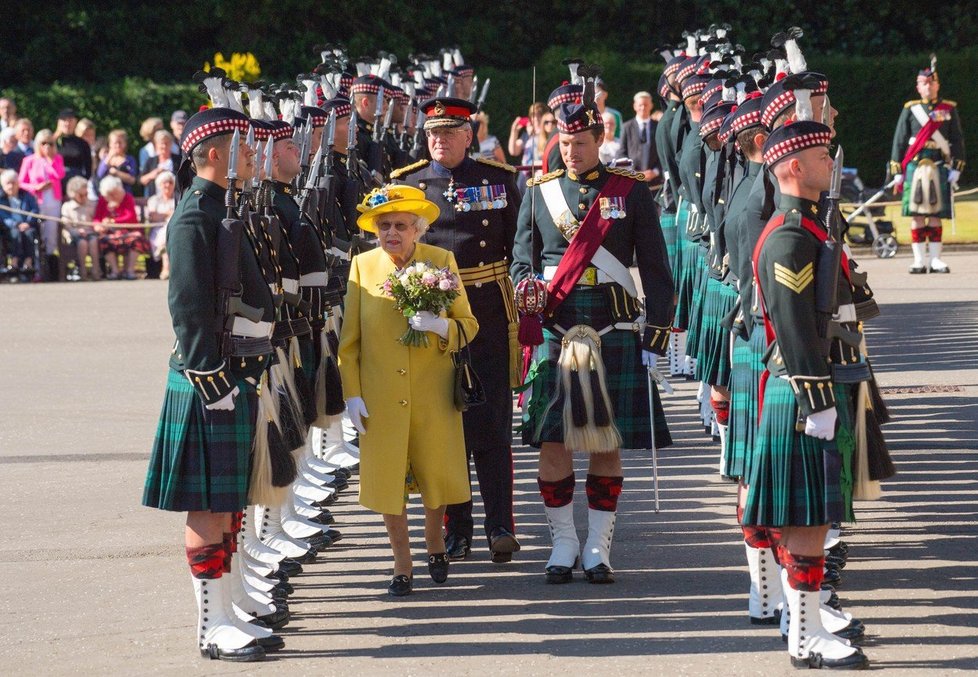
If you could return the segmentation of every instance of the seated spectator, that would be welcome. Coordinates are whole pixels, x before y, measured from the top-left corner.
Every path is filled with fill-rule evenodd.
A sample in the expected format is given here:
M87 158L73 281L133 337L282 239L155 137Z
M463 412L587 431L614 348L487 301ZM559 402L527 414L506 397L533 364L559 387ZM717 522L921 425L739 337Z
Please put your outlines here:
M166 240L166 226L175 208L176 202L175 197L176 177L174 172L165 170L159 173L154 180L155 186L154 194L148 198L146 209L147 220L151 223L158 224L150 232L153 259L162 262L162 268L159 275L160 279L165 280L169 277L169 264L165 246Z
M160 129L155 132L153 140L154 154L148 158L145 164L140 167L141 174L139 180L144 189L144 196L149 197L155 193L155 180L164 172L175 173L179 168L179 163L172 153L173 136L167 131Z
M0 218L3 222L6 237L5 256L11 256L11 268L15 275L19 272L19 278L15 276L12 280L30 281L33 276L34 268L35 241L40 223L38 217L19 214L0 208ZM20 188L17 171L6 169L0 175L0 185L4 193L0 196L0 207L7 207L34 214L40 212L37 202L32 194Z
M0 168L5 169L10 169L19 172L20 166L25 156L22 151L18 148L15 129L12 127L7 127L0 134Z
M475 119L478 123L477 137L479 144L479 149L478 153L473 153L473 157L481 157L502 162L506 161L505 154L497 137L489 134L489 116L483 111L476 114Z
M32 193L37 201L40 213L49 218L43 218L40 229L40 234L46 258L38 263L47 265L45 279L56 280L61 277L59 270L57 255L59 250L61 228L59 219L61 215L62 189L61 181L65 174L63 159L57 152L53 133L48 129L42 129L37 134L34 140L35 153L25 158L20 168L19 181L22 188Z
M93 221L95 205L90 199L88 191L88 180L79 175L68 180L65 197L69 198L62 206L62 217L68 221L65 226L76 250L79 276L82 281L90 279L96 281L101 279L99 236L91 225L83 225ZM91 256L92 264L91 275L87 269L87 256Z
M615 139L615 132L616 120L612 112L607 111L601 115L604 128L604 135L602 143L599 148L599 158L603 164L609 165L621 155L621 143Z
M153 139L156 132L160 130L164 129L163 120L158 117L150 117L143 121L140 127L139 134L145 143L138 151L138 165L141 169L146 164L147 160L155 155L156 151Z
M109 132L107 150L104 158L101 158L94 177L96 182L100 187L103 178L110 176L120 179L127 193L132 193L132 186L136 183L138 174L138 167L134 158L127 154L128 137L125 131L121 129L116 129Z
M34 150L33 142L34 132L34 128L31 120L27 118L19 118L14 126L16 134L18 149L26 156L33 154Z
M107 272L106 278L111 280L120 279L119 268L119 255L125 257L125 273L120 277L127 280L136 280L135 265L139 253L148 253L150 248L141 228L118 228L116 224L138 224L134 198L126 191L120 178L115 176L107 176L98 183L100 196L95 209L94 222L104 224L100 244L106 256Z
M0 130L6 130L13 127L17 120L17 107L14 101L6 97L0 99Z
M96 145L96 127L93 121L87 118L83 118L79 120L74 133L88 144L90 150L91 160L91 166L89 176L93 175L98 165L98 159Z
M75 112L71 109L64 109L59 113L54 138L57 143L58 151L64 160L65 172L65 177L62 181L62 188L66 188L71 178L78 176L90 178L92 174L91 149L85 140L76 135L78 120Z

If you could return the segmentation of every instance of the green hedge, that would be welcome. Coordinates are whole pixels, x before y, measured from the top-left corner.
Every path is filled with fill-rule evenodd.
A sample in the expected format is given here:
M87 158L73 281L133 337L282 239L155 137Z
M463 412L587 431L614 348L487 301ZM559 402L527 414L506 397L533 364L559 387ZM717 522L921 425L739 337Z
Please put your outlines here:
M839 115L837 120L838 140L845 148L847 165L857 167L866 185L881 185L892 142L893 129L905 101L916 97L915 74L929 60L926 54L886 57L853 57L808 55L810 68L826 73L831 81L830 98ZM157 115L167 120L172 110L183 109L192 114L205 100L194 84L159 84L145 79L127 78L114 83L33 85L3 89L0 93L16 100L20 114L32 118L36 129L54 125L58 110L71 105L80 115L95 120L100 136L116 126L129 131L133 150L139 146L138 127L144 118ZM569 76L560 61L570 54L563 49L550 47L537 62L535 92L532 69L507 70L484 67L477 70L481 79L492 78L486 109L491 118L491 130L505 145L512 118L525 114L532 100L545 101L549 92ZM662 67L661 62L632 62L611 51L592 51L573 54L603 67L603 77L610 91L609 105L619 109L626 118L631 117L631 95L638 90L654 90ZM970 76L978 70L978 47L938 56L943 96L957 101L962 115L967 149L978 149L978 124L968 125L978 111L978 89L971 86ZM978 175L966 169L963 181L972 186Z

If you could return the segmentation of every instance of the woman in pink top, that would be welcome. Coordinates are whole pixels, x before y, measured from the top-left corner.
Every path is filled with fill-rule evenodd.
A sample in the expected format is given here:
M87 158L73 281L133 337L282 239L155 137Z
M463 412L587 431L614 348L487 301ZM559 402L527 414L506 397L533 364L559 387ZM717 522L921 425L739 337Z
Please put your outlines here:
M126 271L122 278L135 281L135 264L139 253L148 253L151 247L141 228L117 228L115 224L139 224L133 196L125 191L122 181L116 176L105 176L98 185L100 195L95 211L93 222L105 224L101 227L102 235L100 243L105 254L108 271L106 279L120 279L118 268L118 256L124 254Z
M23 160L19 174L20 186L34 195L37 199L42 217L40 233L46 254L51 257L58 252L58 246L60 229L58 221L49 217L61 217L62 187L61 182L65 175L63 158L58 154L52 132L48 129L43 129L34 136L35 152Z

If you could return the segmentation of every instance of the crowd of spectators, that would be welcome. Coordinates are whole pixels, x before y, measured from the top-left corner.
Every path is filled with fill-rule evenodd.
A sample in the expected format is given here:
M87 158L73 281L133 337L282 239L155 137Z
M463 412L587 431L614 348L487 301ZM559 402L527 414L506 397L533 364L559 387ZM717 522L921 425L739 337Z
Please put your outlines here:
M100 137L94 122L67 108L59 113L53 129L43 128L36 132L33 120L18 116L16 103L8 98L0 98L0 280L8 281L136 279L139 257L146 255L143 268L147 277L168 277L168 263L165 250L165 227L175 207L175 176L181 160L178 142L188 115L179 109L170 116L169 131L160 117L146 119L139 130L144 144L133 150L126 132L117 128Z

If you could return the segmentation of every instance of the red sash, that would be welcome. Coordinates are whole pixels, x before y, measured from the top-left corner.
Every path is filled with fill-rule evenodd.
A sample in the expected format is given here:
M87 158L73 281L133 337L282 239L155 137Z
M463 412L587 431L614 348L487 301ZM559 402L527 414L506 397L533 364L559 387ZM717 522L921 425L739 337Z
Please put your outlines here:
M901 163L901 171L905 176L907 166L912 159L921 151L934 134L942 125L943 121L934 120L933 112L950 110L952 107L944 101L935 106L926 124L922 126L920 130L915 137L913 142L909 147ZM897 187L899 193L904 189L902 185Z
M752 257L752 267L758 298L758 303L762 313L765 328L766 346L769 347L776 338L773 326L768 316L758 273L758 265L760 253L767 238L774 230L783 225L785 214L780 214L770 220L761 234L754 249ZM800 224L821 243L828 240L828 233L813 221L803 216ZM766 368L760 377L758 399L758 422L763 408L763 398L766 385L770 373ZM842 271L846 278L851 283L851 275L849 259L843 250L841 265Z
M572 238L558 265L554 275L548 286L548 301L543 314L547 317L552 316L558 306L564 301L589 265L594 254L602 244L615 219L601 217L599 204L602 197L625 197L632 187L632 180L615 174L611 174Z

